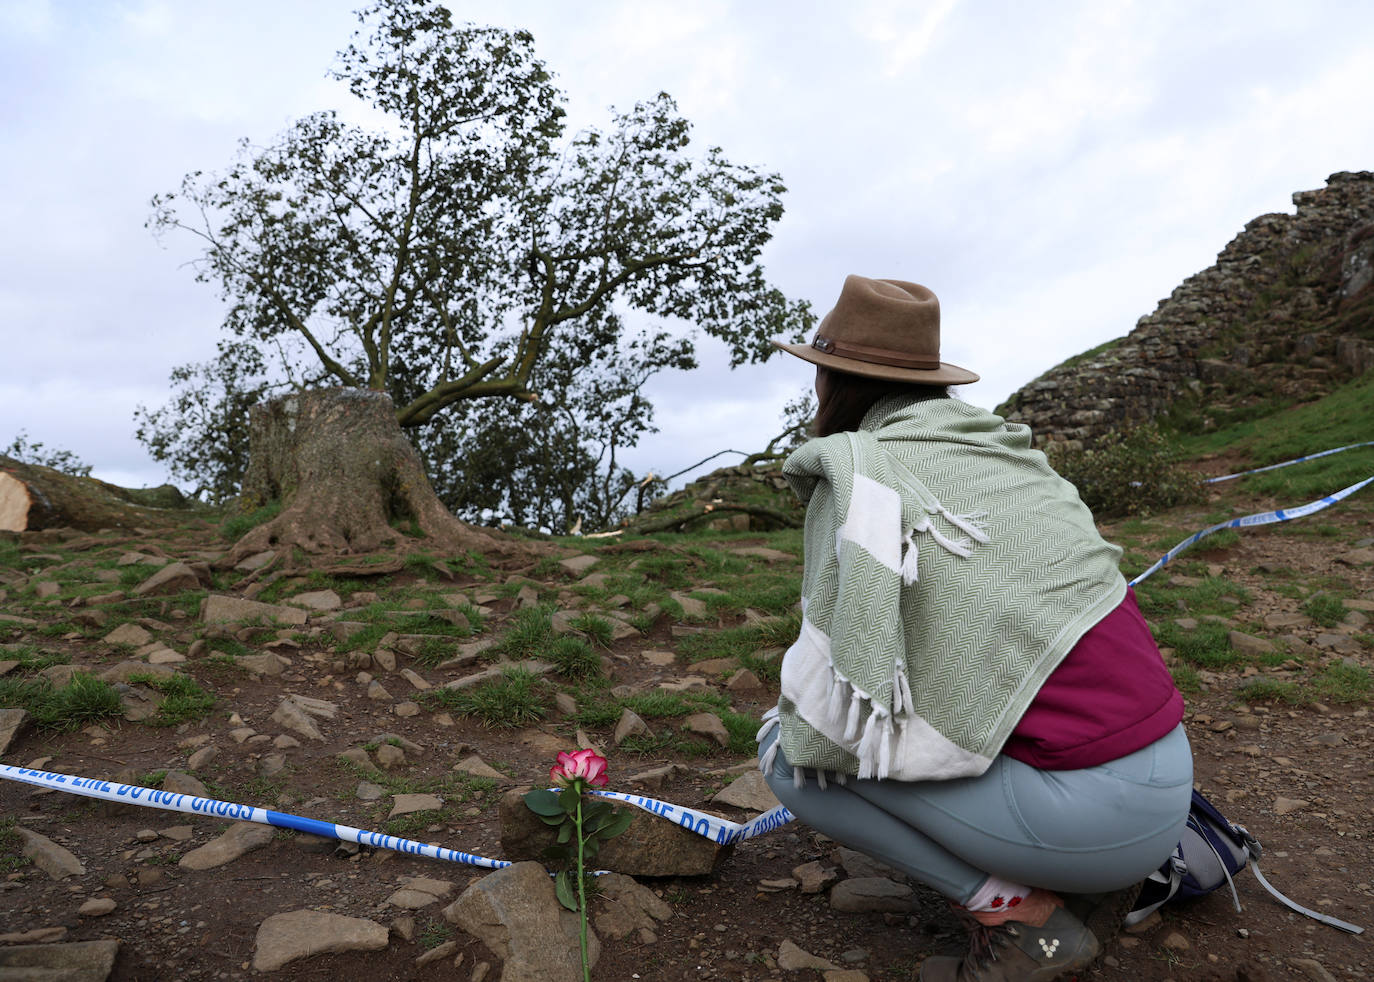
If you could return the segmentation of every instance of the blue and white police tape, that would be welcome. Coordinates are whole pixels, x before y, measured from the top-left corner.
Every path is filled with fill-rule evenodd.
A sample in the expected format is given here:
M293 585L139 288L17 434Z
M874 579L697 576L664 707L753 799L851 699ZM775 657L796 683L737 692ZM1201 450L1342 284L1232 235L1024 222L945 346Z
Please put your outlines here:
M1320 458L1353 449L1374 446L1374 440L1361 443L1353 444L1299 457L1294 459L1262 467L1207 479L1202 483L1218 483L1253 474L1269 471Z
M197 796L53 772L0 764L0 777L57 791L120 803L217 818L253 822L377 848L496 870L511 865L509 861L494 859L400 837L241 804ZM793 815L781 805L742 824L681 806L621 792L593 791L596 795L623 802L656 815L721 844L730 844L759 835L792 821Z
M1275 510L1232 519L1199 531L1176 545L1150 567L1130 581L1129 585L1133 587L1157 571L1192 545L1204 538L1224 529L1248 527L1287 521L1304 517L1329 507L1374 482L1374 475L1340 491L1299 507Z

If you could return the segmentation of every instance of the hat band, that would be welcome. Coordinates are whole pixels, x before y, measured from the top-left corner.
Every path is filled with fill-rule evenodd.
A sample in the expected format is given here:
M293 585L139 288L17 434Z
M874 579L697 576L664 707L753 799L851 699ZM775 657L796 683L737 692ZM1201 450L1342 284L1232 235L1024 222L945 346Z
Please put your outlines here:
M838 341L818 335L812 342L812 347L824 353L875 364L897 367L927 370L938 370L941 366L938 356L933 358L899 352L889 349Z

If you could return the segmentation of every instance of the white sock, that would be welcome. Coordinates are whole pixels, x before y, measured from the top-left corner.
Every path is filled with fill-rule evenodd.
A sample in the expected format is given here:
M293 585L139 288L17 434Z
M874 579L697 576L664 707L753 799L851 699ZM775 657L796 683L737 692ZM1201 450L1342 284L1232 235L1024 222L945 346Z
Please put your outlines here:
M1005 880L990 874L987 879L963 906L970 911L999 911L1019 905L1033 889L1029 886Z

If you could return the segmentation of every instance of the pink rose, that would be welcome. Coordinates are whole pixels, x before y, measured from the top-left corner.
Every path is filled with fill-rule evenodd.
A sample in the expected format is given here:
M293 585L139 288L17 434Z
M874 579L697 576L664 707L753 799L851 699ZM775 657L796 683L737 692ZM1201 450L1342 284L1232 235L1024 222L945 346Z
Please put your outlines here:
M583 749L571 754L563 752L558 753L556 766L550 769L550 781L555 785L566 789L580 783L586 786L601 788L609 782L605 772L608 761L591 749Z

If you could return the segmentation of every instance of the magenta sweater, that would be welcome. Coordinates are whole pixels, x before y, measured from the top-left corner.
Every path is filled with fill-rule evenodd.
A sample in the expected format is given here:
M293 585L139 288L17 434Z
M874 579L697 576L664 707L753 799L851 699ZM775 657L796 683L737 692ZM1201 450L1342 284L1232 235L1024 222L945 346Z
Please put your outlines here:
M1116 609L1087 631L1046 681L1001 751L1015 759L1044 770L1068 770L1095 766L1139 750L1173 730L1182 719L1184 704L1136 602L1130 589Z

